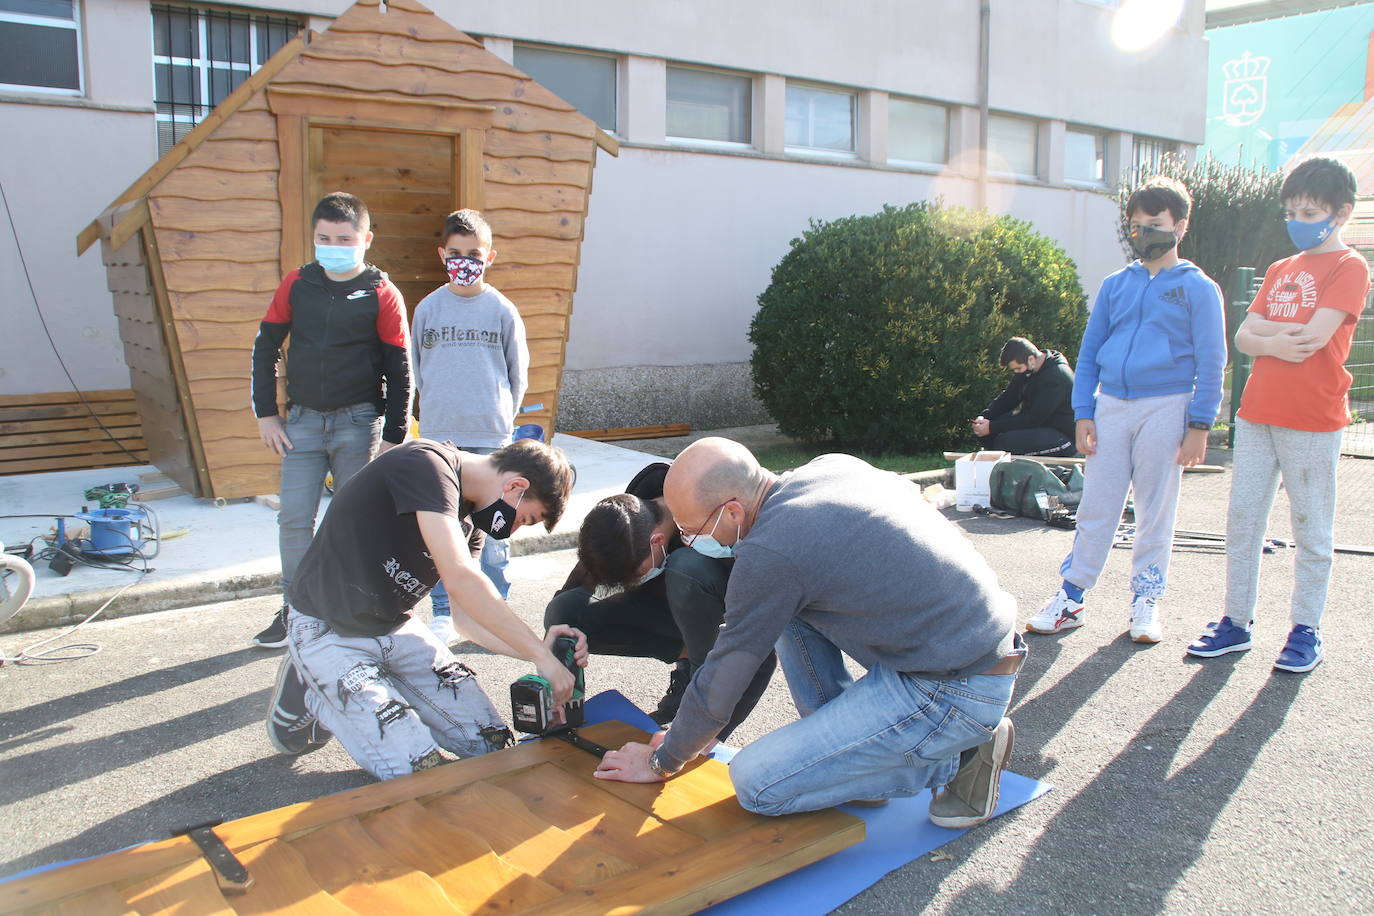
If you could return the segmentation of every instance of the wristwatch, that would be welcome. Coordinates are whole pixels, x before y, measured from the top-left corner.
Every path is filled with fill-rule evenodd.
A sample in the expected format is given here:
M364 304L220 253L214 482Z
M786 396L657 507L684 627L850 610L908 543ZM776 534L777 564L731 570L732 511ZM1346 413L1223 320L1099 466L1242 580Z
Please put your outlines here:
M667 770L658 760L658 751L656 748L648 759L648 766L656 775L665 780L671 778L676 772Z
M1200 430L1211 430L1211 424L1200 421L1191 421L1187 424L1189 429Z

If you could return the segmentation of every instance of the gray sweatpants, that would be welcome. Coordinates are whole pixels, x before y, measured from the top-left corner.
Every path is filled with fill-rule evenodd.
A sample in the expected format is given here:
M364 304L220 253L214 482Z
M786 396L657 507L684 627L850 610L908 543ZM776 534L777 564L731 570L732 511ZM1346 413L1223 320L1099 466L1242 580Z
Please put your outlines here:
M288 619L288 652L307 689L306 708L337 737L354 760L379 779L393 778L439 763L438 747L463 758L505 748L512 736L469 668L461 664L425 625L412 617L391 632L381 637L347 637L333 630L325 621L291 610Z
M1086 590L1096 585L1118 529L1129 490L1135 488L1135 538L1132 553L1131 589L1135 595L1162 598L1166 587L1182 468L1177 464L1177 454L1187 428L1187 408L1192 396L1181 394L1126 400L1099 393L1096 408L1097 451L1088 457L1084 469L1084 491L1078 511L1074 544L1059 570L1064 579Z
M1227 562L1226 615L1241 625L1254 618L1265 529L1277 490L1280 472L1289 499L1292 530L1297 544L1291 610L1291 624L1319 627L1325 604L1333 558L1334 516L1337 487L1336 474L1343 431L1313 432L1250 422L1238 416L1227 523Z

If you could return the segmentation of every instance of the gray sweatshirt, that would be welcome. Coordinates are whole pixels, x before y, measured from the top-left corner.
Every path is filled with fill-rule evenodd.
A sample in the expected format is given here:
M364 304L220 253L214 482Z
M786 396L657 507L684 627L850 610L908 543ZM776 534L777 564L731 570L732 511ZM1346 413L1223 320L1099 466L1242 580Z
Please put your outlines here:
M919 487L895 474L879 470L852 456L833 454L820 457L783 477L770 491L750 532L736 545L736 560L728 585L724 626L702 669L693 678L657 759L668 769L678 769L706 746L726 723L751 678L794 615L810 624L867 669L876 664L933 679L953 679L984 671L1013 649L1015 599L1001 588L988 564L957 528L923 499Z
M472 298L457 297L445 285L426 296L415 310L412 329L413 375L418 396L422 436L439 441L451 441L460 446L495 448L510 442L514 419L526 391L529 359L523 322L514 304L493 287Z

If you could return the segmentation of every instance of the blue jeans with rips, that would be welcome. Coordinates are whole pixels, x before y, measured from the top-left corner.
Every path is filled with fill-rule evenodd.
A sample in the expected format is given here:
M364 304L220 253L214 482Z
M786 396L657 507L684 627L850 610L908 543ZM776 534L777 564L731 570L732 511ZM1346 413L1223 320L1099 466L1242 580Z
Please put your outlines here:
M795 617L775 646L801 719L746 746L730 763L730 774L740 803L750 811L770 816L817 810L859 799L905 797L949 783L959 768L961 752L990 740L1010 701L1016 675L977 675L955 680L934 680L876 665L856 682L845 668L841 650L820 631Z
M283 425L292 446L282 459L278 519L283 591L289 596L290 583L313 538L316 517L327 474L333 472L335 492L375 456L383 420L375 404L363 403L323 412L296 405L290 406Z

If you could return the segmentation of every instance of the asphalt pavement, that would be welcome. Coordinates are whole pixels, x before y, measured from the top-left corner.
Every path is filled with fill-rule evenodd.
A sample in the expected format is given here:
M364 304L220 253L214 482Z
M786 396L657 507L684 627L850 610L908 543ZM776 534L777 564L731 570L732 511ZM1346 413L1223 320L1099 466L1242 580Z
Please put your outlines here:
M1285 674L1270 667L1286 634L1292 551L1266 557L1254 650L1209 661L1187 659L1182 648L1217 611L1223 588L1223 558L1219 551L1183 549L1174 552L1163 644L1144 648L1127 640L1128 556L1115 550L1100 586L1089 594L1085 626L1062 636L1033 636L1012 714L1018 733L1011 769L1053 784L1055 791L898 870L836 912L845 913L1374 913L1374 682L1365 652L1374 557L1342 554L1336 562L1324 627L1327 661L1308 676ZM314 754L292 759L273 753L262 724L270 685L282 653L247 646L279 599L266 596L97 622L65 640L100 644L100 654L82 660L0 668L0 875L162 837L172 828L216 817L230 819L369 783L336 742ZM1073 535L1028 521L985 518L948 513L984 554L1028 617L1057 586L1056 571ZM514 558L512 606L532 626L573 561L572 550L559 550ZM594 657L587 678L590 692L613 687L650 709L667 684L667 667L656 661ZM1343 461L1339 542L1369 544L1374 462ZM1222 530L1229 475L1187 475L1179 527ZM504 710L508 684L529 666L464 644L456 649ZM796 718L780 673L733 743L744 744ZM0 635L7 654L60 630ZM1288 535L1287 508L1281 495L1269 533Z

